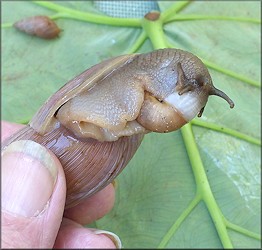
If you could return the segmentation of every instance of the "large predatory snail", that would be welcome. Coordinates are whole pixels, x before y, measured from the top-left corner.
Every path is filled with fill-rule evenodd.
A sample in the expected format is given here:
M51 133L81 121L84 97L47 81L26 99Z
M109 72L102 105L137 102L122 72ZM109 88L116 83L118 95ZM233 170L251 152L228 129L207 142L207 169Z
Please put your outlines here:
M67 184L67 191L66 208L71 207L79 203L82 199L95 193L108 185L123 170L137 150L145 134L152 131L162 133L170 132L178 129L196 116L201 116L209 96L216 95L226 100L232 109L234 104L228 96L213 86L209 72L200 59L188 52L177 49L163 49L144 54L125 55L107 60L92 67L70 81L49 98L32 119L29 125L4 142L3 149L13 141L29 139L38 142L51 150L60 160L64 168Z

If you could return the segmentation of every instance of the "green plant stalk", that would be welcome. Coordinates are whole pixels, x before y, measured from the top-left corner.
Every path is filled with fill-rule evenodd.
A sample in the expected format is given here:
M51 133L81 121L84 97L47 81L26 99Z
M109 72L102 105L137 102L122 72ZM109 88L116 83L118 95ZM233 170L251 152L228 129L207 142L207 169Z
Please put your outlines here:
M129 54L134 53L141 47L145 40L146 40L147 36L144 30L142 30L142 31L138 38L137 38L135 43L129 48L127 53Z
M16 123L21 124L27 125L30 121L31 120L24 118L26 119L24 119L17 121L16 122Z
M197 194L187 207L182 213L169 230L164 236L159 244L157 248L165 248L170 240L173 236L182 223L193 210L201 200L201 196L198 194Z
M111 17L104 15L100 15L71 9L60 5L49 1L32 1L36 4L49 9L59 12L60 17L75 19L83 21L85 21L93 23L109 25L118 26L122 26L141 27L141 19L137 18L119 18Z
M161 16L158 20L152 21L149 20L145 18L142 21L142 26L148 37L152 43L154 48L156 49L160 49L167 48L167 44L163 30L163 22Z
M228 234L223 215L214 197L206 175L204 168L194 137L191 124L186 124L181 130L183 138L188 154L189 158L195 178L197 186L197 192L201 197L205 203L211 216L221 241L224 248L234 248Z
M195 119L191 121L191 124L202 127L210 129L216 131L233 136L234 137L251 143L256 145L261 146L261 140L258 139L239 132L235 130L218 125L217 124L204 121L203 121L199 119Z
M3 23L2 25L1 23L1 28L11 28L13 25L13 23Z
M53 20L65 18L72 19L74 19L70 17L72 16L65 14L67 13L59 12L51 16L49 16L51 20L52 19Z
M250 22L256 24L260 24L261 22L261 20L254 18L238 17L220 16L199 15L191 15L189 14L185 15L179 14L181 15L176 15L169 18L165 19L165 24L170 22L177 21L188 21L195 20L193 21L208 20L219 20L223 21L224 20L235 21L246 22Z
M163 12L162 13L163 22L166 23L166 21L170 18L171 18L175 15L182 10L191 3L193 2L191 1L177 1L177 2L173 4L173 5Z
M261 88L260 87L260 83L237 73L230 70L228 70L216 64L204 59L201 59L206 66L217 71L229 76L247 83L253 86Z
M226 226L230 229L240 233L244 235L246 235L257 240L261 240L261 235L250 231L237 225L232 223L227 220L225 220Z

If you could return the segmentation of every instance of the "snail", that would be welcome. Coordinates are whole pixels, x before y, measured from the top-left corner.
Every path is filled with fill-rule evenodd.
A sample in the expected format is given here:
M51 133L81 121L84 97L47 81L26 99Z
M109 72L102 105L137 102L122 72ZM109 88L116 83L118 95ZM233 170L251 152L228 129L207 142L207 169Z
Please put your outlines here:
M79 203L82 199L95 193L110 183L124 168L136 152L145 134L152 132L165 133L177 130L196 116L201 116L209 96L214 95L220 96L228 102L231 108L235 107L233 101L223 92L214 87L208 70L199 58L188 52L177 49L163 49L144 54L122 55L105 61L90 68L71 80L50 97L35 115L27 126L5 141L2 150L13 141L29 139L38 142L51 150L61 162L64 169L67 183L66 209Z
M46 16L34 16L19 21L13 24L13 26L19 30L31 35L33 35L46 39L52 39L58 36L61 30L59 28L53 20Z

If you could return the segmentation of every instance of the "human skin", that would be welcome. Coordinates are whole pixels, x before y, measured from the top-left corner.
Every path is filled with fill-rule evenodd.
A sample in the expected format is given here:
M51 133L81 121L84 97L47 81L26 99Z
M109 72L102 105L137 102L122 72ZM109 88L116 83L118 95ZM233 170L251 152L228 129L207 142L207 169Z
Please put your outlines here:
M9 205L4 204L10 204L10 199L14 198L16 194L9 196L5 195L5 188L9 186L15 186L17 178L21 175L20 170L26 167L35 162L23 163L24 158L19 155L19 161L15 158L18 157L17 153L8 154L8 157L2 157L2 181L3 185L2 194L2 247L7 248L53 248L115 248L116 246L110 235L105 232L101 232L95 229L90 229L83 226L96 220L102 217L112 209L115 197L115 192L112 183L96 194L84 200L77 206L64 210L66 190L66 183L63 169L59 161L51 151L46 150L46 154L53 159L54 164L57 169L57 175L51 197L42 212L35 216L25 216L9 210ZM2 128L1 139L2 141L23 127L23 125L2 121ZM41 197L40 188L34 189L29 189L27 198L27 184L23 185L19 185L18 189L21 194L25 194L26 199L30 200L32 196ZM34 199L33 202L38 202L38 199ZM31 183L29 178L26 182Z

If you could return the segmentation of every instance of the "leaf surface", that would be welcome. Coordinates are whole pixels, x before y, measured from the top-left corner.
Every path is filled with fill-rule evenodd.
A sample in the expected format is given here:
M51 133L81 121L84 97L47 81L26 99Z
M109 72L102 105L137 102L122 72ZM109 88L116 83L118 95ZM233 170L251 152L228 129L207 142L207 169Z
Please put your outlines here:
M177 248L219 248L231 245L235 248L258 248L260 244L261 224L260 167L261 109L260 91L261 43L260 24L246 19L261 20L260 2L240 2L236 1L214 2L195 1L180 8L176 7L183 2L159 1L159 8L168 21L164 26L166 45L187 50L197 55L207 63L215 86L229 95L235 101L235 107L232 111L222 99L215 97L210 97L203 116L194 120L186 129L168 134L148 133L135 156L116 181L117 200L113 210L106 216L96 222L94 226L117 233L126 248L154 248L158 247ZM54 9L31 2L11 2L2 2L2 118L14 122L28 121L50 95L60 88L64 83L91 66L107 58L131 52L147 52L154 49L149 40L138 46L134 46L141 37L142 27L121 27L78 20L74 15L69 18L57 17L56 23L63 31L59 38L50 41L42 40L22 33L7 25L28 16L41 15L53 16L58 13ZM89 2L67 2L57 1L57 5L82 12L101 13ZM198 151L193 156L189 148L195 144ZM203 189L200 180L207 180L207 190ZM190 129L194 135L186 142L185 137L190 136ZM216 225L214 218L218 218L222 226ZM233 20L240 17L246 20ZM203 172L197 173L198 168ZM196 160L200 155L200 162Z

